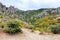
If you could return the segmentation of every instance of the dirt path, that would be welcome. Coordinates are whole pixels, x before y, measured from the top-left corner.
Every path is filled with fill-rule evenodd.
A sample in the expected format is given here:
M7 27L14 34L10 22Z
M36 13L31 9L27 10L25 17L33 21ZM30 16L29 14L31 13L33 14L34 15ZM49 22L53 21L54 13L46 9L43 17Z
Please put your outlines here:
M38 33L34 32L30 32L30 30L25 28L21 29L23 30L23 34L18 33L20 34L11 35L1 32L0 35L0 40L60 40L60 35L39 35Z

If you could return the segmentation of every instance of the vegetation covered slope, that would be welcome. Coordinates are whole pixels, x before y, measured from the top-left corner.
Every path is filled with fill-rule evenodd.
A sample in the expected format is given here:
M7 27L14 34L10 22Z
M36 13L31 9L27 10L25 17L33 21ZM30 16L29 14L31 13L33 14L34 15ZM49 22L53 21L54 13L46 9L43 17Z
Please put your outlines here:
M33 10L23 11L13 7L14 6L7 7L1 3L0 4L0 26L4 25L5 22L9 20L14 20L12 19L16 20L20 20L21 23L20 24L21 27L28 27L34 30L38 29L36 30L47 32L47 31L50 32L52 32L50 31L55 32L54 30L55 30L56 26L55 28L52 27L51 26L51 25L55 25L55 26L60 23L60 17L58 20L57 16L58 18L60 15L60 7L56 8L42 8L37 10ZM52 31L52 28L55 29ZM60 32L60 31L59 30L59 32Z

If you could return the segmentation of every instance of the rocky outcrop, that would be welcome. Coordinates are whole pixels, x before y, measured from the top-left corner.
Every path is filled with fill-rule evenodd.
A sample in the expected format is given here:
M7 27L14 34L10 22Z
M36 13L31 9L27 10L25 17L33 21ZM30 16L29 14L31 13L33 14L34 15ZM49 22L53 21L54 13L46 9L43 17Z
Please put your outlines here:
M13 13L19 10L20 9L18 9L13 6L7 7L1 3L0 4L0 13L3 12L1 13L5 12L9 13Z

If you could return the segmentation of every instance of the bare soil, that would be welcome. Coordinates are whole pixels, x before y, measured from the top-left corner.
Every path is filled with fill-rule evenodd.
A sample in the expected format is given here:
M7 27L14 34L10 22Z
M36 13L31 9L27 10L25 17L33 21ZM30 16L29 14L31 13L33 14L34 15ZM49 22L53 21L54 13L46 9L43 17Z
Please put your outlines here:
M39 35L39 32L31 32L31 30L24 28L23 29L22 27L23 33L14 34L12 35L5 33L0 30L0 40L60 40L60 35Z

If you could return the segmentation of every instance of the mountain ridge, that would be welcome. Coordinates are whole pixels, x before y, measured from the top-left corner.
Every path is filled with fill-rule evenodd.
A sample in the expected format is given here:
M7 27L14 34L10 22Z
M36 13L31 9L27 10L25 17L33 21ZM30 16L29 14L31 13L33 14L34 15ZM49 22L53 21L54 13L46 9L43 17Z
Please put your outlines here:
M24 11L14 7L14 6L7 7L1 3L0 4L0 14L9 15L7 16L11 15L15 15L14 16L20 19L29 23L30 23L34 20L36 20L45 16L50 15L55 15L60 14L60 7L56 8L43 8L36 10L30 10ZM16 15L17 15L18 16L16 16Z

